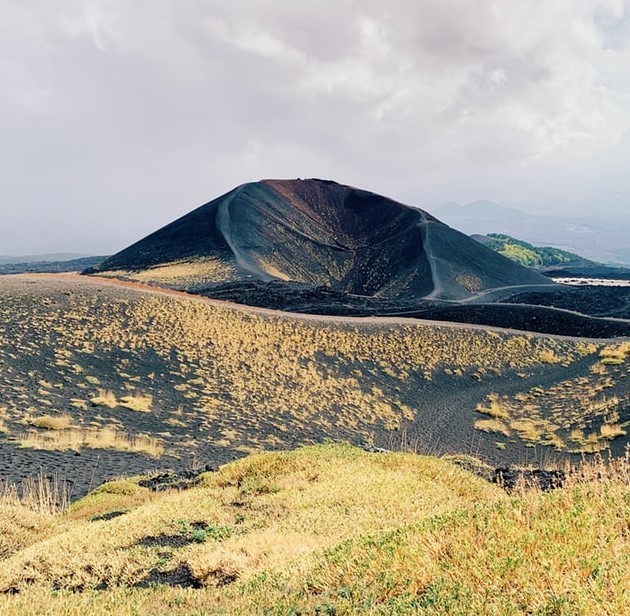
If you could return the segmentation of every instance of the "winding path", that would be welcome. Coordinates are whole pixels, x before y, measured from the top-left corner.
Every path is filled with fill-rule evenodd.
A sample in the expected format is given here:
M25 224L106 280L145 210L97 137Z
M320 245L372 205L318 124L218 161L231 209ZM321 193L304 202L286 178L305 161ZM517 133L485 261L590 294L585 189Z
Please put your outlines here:
M423 213L423 219L421 223L424 251L431 270L432 277L434 288L431 293L423 298L429 300L438 299L444 289L444 288L439 275L436 263L436 258L433 252L431 242L429 227L430 222L427 218L425 213Z

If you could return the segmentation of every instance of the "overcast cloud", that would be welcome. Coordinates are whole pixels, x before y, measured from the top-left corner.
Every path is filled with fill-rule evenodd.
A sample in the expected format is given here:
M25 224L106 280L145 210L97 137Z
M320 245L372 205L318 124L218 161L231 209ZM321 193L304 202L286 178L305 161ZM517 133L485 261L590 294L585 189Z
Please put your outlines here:
M628 216L630 203L630 0L213 0L0 0L0 254L69 250L106 253L119 248L239 184L267 177L325 177L380 192L416 206L437 201L489 199L534 210L584 213L590 208L607 217Z

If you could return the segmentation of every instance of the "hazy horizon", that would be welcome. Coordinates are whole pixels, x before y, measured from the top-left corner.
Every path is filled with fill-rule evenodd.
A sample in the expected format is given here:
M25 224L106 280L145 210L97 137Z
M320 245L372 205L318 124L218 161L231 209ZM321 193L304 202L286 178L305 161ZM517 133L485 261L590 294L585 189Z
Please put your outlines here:
M496 227L487 225L486 219L482 216L478 217L478 225L474 224L477 217L472 215L476 210L475 206L482 203L486 203L516 210L541 219L563 223L569 223L573 218L566 214L533 210L529 212L516 206L506 206L487 200L481 199L469 203L453 202L431 202L413 206L422 208L434 215L443 222L465 233L511 233L516 237L531 241L536 245L552 245L570 250L580 250L570 245L563 245L561 241L543 240L539 241L530 237L526 231L519 233L511 229L507 221L502 222L498 219ZM145 231L141 230L139 235L125 239L111 239L96 240L91 244L82 239L78 239L72 246L61 240L49 239L49 250L22 252L0 252L0 259L8 257L31 257L63 255L69 254L74 258L96 255L111 255L175 220L175 218L157 222L154 226L150 226L152 219L148 218ZM451 220L451 216L444 215L444 209L452 205L463 207L471 216L467 220L467 224L459 224ZM615 224L630 225L630 212L624 212L621 217L601 220L604 224ZM198 204L180 213L183 215L203 204ZM73 246L85 246L84 250L73 250ZM576 220L583 221L589 221L587 215ZM626 260L625 265L630 267L630 263Z
M94 0L56 2L0 0L0 30L3 42L0 70L2 143L0 147L0 255L63 252L106 254L117 250L242 183L263 178L321 177L364 188L415 206L484 200L534 213L630 222L630 51L630 0L558 0L503 3L498 0L336 1L242 0L155 0L150 3Z

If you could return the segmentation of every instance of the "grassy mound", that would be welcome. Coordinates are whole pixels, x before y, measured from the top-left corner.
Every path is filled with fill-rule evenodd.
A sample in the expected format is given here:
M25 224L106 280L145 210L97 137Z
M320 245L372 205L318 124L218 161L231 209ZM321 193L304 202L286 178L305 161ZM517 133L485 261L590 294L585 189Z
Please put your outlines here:
M521 614L624 614L628 604L630 491L627 459L617 463L616 474L583 481L552 493L529 492L513 497L445 460L402 454L370 454L348 446L305 447L292 452L256 454L200 476L195 486L185 491L152 492L134 479L105 484L61 514L36 513L17 503L6 503L0 511L0 521L22 509L24 517L36 515L32 541L16 542L0 556L0 613L15 614L185 614L228 613Z

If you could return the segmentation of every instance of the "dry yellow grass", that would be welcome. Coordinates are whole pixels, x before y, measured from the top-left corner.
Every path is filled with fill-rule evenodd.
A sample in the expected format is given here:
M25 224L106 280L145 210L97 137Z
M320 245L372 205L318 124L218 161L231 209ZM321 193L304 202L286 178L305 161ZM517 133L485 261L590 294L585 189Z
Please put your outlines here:
M630 354L630 342L623 342L621 343L608 345L601 350L599 355L602 363L607 363L611 365L622 364Z
M510 428L518 433L524 439L531 442L538 442L542 435L543 434L536 422L526 419L510 420Z
M562 363L562 358L556 355L555 351L546 349L540 352L539 358L542 363L552 364L557 363Z
M509 407L502 403L500 396L497 394L491 394L488 398L488 405L486 406L480 403L476 408L477 412L499 419L507 419L509 416Z
M330 446L251 456L203 476L199 486L183 492L152 493L128 480L105 485L75 505L68 514L33 519L36 538L23 544L19 534L0 567L0 590L20 591L18 595L0 595L0 612L14 615L61 614L179 615L188 614L430 614L557 614L566 616L627 615L630 547L627 525L630 514L630 458L584 466L568 486L549 494L530 490L510 496L444 460L401 454L368 454L352 448ZM202 584L199 590L158 585L144 589L132 587L149 575L169 576ZM104 513L110 508L128 512L108 521L88 521L93 512Z
M605 422L600 428L600 432L602 437L606 439L613 439L627 434L627 432L620 424L616 423L609 424Z
M37 428L52 430L64 430L71 427L72 419L70 415L65 414L56 416L46 415L36 417L32 417L27 420L30 425Z
M142 453L157 458L161 456L164 450L163 445L158 439L144 435L130 435L111 428L96 429L82 428L83 429L74 428L61 431L54 430L45 432L29 431L16 437L21 447L45 450L73 450L78 451L84 448L101 449L109 449Z
M68 497L66 488L62 478L56 475L50 477L41 472L37 475L23 480L20 485L9 482L0 482L0 568L2 560L35 543L52 534L63 523L60 514L68 507Z
M88 405L86 401L81 399L70 399L69 402L70 406L71 406L78 409L83 411L87 411L88 409Z
M137 412L150 412L153 401L153 397L148 394L140 394L121 397L119 404L121 406Z
M95 406L101 406L112 409L118 406L118 402L115 395L110 391L99 389L98 394L90 399L91 404Z
M0 569L3 560L25 548L52 534L58 526L59 520L45 513L36 511L27 506L21 504L17 501L10 502L0 495Z
M109 586L133 584L159 563L160 549L133 548L134 544L146 537L177 534L181 519L191 522L203 521L211 526L231 529L224 539L193 543L172 553L167 566L184 565L205 584L213 585L222 571L232 567L244 579L265 568L283 563L354 536L363 530L382 531L463 506L503 499L500 490L446 462L404 454L373 455L348 447L337 446L310 448L293 452L258 454L228 465L218 472L205 474L198 488L180 493L154 494L121 481L110 489L105 486L72 507L74 521L68 520L64 531L4 563L0 570L0 589L19 586L24 592L34 586L72 588L96 586L106 580ZM106 523L85 522L85 511L94 512L94 501L127 494L129 513ZM116 509L125 502L124 498L116 501Z
M201 258L199 259L173 262L166 265L152 267L141 271L120 270L101 273L96 275L106 278L122 278L135 280L141 282L154 282L159 284L186 285L192 283L196 284L211 283L221 280L227 280L235 273L232 265L216 259Z
M505 436L510 436L510 430L506 423L498 419L490 419L488 420L476 420L474 423L474 427L479 430L486 432L491 432L503 434Z

